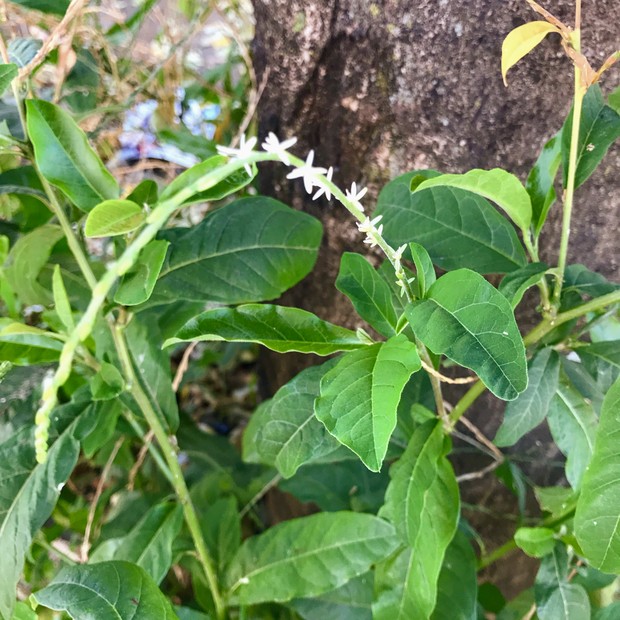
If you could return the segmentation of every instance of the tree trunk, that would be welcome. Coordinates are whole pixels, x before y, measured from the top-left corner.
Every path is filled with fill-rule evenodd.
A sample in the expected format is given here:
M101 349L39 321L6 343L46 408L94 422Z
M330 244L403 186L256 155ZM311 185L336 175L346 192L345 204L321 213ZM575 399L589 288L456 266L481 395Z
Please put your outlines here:
M300 140L294 151L304 154L313 147L317 165L334 166L334 180L343 188L355 181L371 189L363 203L372 205L379 189L395 175L417 168L434 168L444 172L463 172L472 168L504 167L524 180L544 143L560 128L572 102L572 67L554 34L510 72L510 88L504 87L500 73L501 41L513 27L538 18L522 0L387 0L376 2L357 0L254 0L256 23L254 57L259 84L264 76L267 84L259 104L259 137L272 131L282 138L294 135ZM285 181L283 166L271 166L261 173L261 191L321 218L326 231L316 271L285 296L284 303L310 309L323 318L354 327L350 303L333 287L342 251L367 251L348 213L338 205L321 200L312 204L300 182ZM613 279L618 269L617 237L620 196L620 152L616 146L590 180L578 191L568 262L581 262ZM617 47L618 0L601 0L584 4L583 47L595 68ZM486 502L494 512L514 511L496 486L489 495L489 476L479 484L464 485L463 492L469 502ZM471 416L491 438L500 421L501 407L490 399L480 399ZM542 241L542 260L556 264L561 208L556 203ZM277 388L301 367L289 357L269 356L268 375L272 388ZM513 532L505 520L476 522L475 514L468 514L483 531L503 524L501 532L491 536L491 546L503 543ZM572 3L555 1L545 6L568 24L572 20ZM617 84L619 72L616 67L605 76L603 86ZM532 577L527 572L509 585L519 588ZM538 448L536 456L541 460L550 458Z

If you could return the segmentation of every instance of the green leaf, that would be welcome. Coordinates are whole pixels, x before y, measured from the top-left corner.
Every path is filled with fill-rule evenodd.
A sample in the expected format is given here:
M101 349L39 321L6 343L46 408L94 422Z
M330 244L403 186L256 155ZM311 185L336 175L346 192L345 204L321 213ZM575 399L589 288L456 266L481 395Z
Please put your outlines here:
M584 365L590 373L596 380L600 388L605 392L610 388L620 374L620 340L608 340L591 344L578 349L578 354Z
M567 581L568 561L566 550L562 544L558 543L553 552L542 560L540 568L536 578L535 591L538 619L543 620L590 620L591 616L590 603L585 589L581 586Z
M96 564L65 567L47 587L31 595L32 602L50 609L67 612L73 619L108 620L113 618L139 620L173 620L177 618L170 603L143 568L124 561L109 561Z
M11 618L15 600L15 590L23 568L26 554L30 547L34 535L50 516L62 489L76 464L79 452L80 425L88 403L76 402L57 408L54 413L51 435L57 437L49 449L47 460L44 464L36 463L34 445L34 426L23 427L0 444L0 557L0 617L6 620Z
M514 536L517 546L529 556L536 558L541 558L553 552L555 545L554 531L548 528L542 527L519 527Z
M431 620L477 620L477 567L476 558L470 542L464 534L457 530L454 538L447 548L437 585L437 603L431 616Z
M61 273L60 266L56 265L54 269L52 281L53 293L55 309L61 321L69 333L75 328L70 302L66 290Z
M448 187L434 187L410 193L409 183L413 173L407 173L388 183L380 193L375 215L383 215L384 237L394 247L413 241L422 245L427 250L435 265L447 270L465 267L484 273L503 273L512 271L527 264L525 253L512 225L491 205L484 198L458 188Z
M542 511L546 511L554 515L561 515L574 509L577 497L573 489L562 487L535 487L534 491Z
M603 403L592 459L585 473L575 516L575 533L585 556L589 563L603 571L614 573L620 572L620 456L617 443L620 436L620 378L614 384L607 394Z
M320 223L310 216L294 210L275 200L263 197L253 197L239 200L207 215L200 224L189 229L172 229L161 232L160 237L172 243L154 291L154 299L167 302L183 299L197 301L214 301L230 304L261 301L276 298L308 274L314 265L322 232Z
M244 542L229 568L225 582L229 591L241 605L251 605L268 601L284 602L294 598L316 596L339 587L351 579L366 572L372 564L383 559L393 552L397 544L393 527L388 523L372 515L344 512L332 513L322 513L281 523L271 528L264 533L250 538Z
M498 289L509 301L513 309L520 303L526 290L538 283L545 277L545 273L549 268L546 264L538 262L533 263L529 263L524 267L510 273L505 276L500 283Z
M529 195L517 177L502 169L497 168L490 170L473 169L464 174L445 174L425 181L417 188L416 193L432 187L453 187L462 189L492 201L505 211L512 220L524 233L528 234L532 216L532 207Z
M595 84L589 88L583 100L577 158L577 167L575 179L575 188L577 188L587 180L594 171L605 155L610 147L620 135L620 115L610 107L606 105L600 87ZM572 109L562 129L562 162L564 173L564 187L567 185L568 166L573 114Z
M106 362L102 362L99 370L92 379L90 384L93 400L108 400L117 397L123 390L125 386L124 381L122 376L115 366Z
M59 339L53 337L53 333L12 322L8 319L0 319L0 361L7 361L18 366L27 366L52 362L59 359L63 344Z
M359 316L366 321L378 332L388 338L396 334L397 317L391 299L391 292L387 284L367 260L359 254L346 252L342 255L339 273L336 282L336 288L349 298Z
M436 603L438 579L446 550L455 533L458 522L460 504L458 486L451 465L445 457L445 438L442 425L432 420L419 427L415 432L404 454L390 469L391 481L386 494L384 514L395 526L401 538L411 549L407 572L396 597L392 591L378 600L381 612L376 615L377 619L390 618L397 620L430 617Z
M161 194L160 203L168 200L200 179L210 172L226 164L228 160L226 156L216 155L194 166L177 177ZM250 177L244 169L240 169L214 186L206 190L198 191L182 203L186 205L201 202L209 202L219 200L238 191L251 182L254 177Z
M257 452L262 464L276 467L283 477L291 478L303 463L315 462L339 449L341 445L327 431L314 415L314 401L318 397L320 382L325 373L333 367L337 360L330 360L324 364L306 369L280 389L273 398L262 403L252 415L251 421L244 433L243 442L244 459L253 449Z
M38 616L27 603L22 601L17 603L14 610L13 615L11 620L38 620Z
M128 200L113 199L115 200L107 200L98 204L89 212L85 224L85 235L91 238L106 237L119 235L134 231L142 225L146 219L146 215L143 209L137 204Z
M593 616L593 620L616 620L620 615L620 602L615 602L606 607L601 609L596 610Z
M429 288L433 285L436 280L436 274L430 256L423 246L413 242L408 245L416 268L416 278L414 285L417 297L424 298Z
M570 384L562 377L556 394L551 401L547 417L552 436L559 448L566 457L566 476L570 484L575 490L580 487L582 477L593 453L595 431L596 427L596 416L591 404Z
M524 345L514 318L512 309L507 299L480 275L467 269L460 269L444 275L431 287L425 300L415 302L406 308L406 315L417 337L436 354L444 354L453 361L475 371L488 388L498 397L507 400L514 400L528 385Z
M63 236L62 229L57 225L46 224L19 238L9 253L4 269L4 273L11 287L24 305L47 304L51 299L51 295L38 281L38 276L49 258L53 247Z
M34 147L36 162L43 176L51 183L57 187L81 210L87 212L103 201L118 198L119 188L116 181L103 165L97 154L91 147L84 133L67 113L53 104L41 100L27 99L26 103L28 132Z
M155 505L146 513L127 535L120 539L120 543L113 557L114 560L124 560L142 567L157 584L163 580L172 563L172 545L180 530L183 522L182 510L179 504L168 502Z
M538 237L546 220L550 208L556 200L556 193L554 185L556 176L561 162L561 131L545 144L537 160L529 174L526 183L526 189L530 197L532 205L532 224L535 236Z
M206 341L249 342L261 344L270 349L281 353L294 351L325 356L341 351L352 351L369 345L361 341L355 332L321 320L310 312L295 308L265 304L246 304L235 308L219 308L207 311L195 317L183 326L174 338L169 339L164 343L164 347L181 342Z
M529 363L529 382L527 388L513 401L507 404L503 420L494 440L495 444L500 447L511 446L542 422L547 414L552 399L555 395L559 384L560 357L552 348L545 348L538 352Z
M558 27L545 21L534 21L522 25L512 30L505 38L502 44L501 70L504 83L507 87L507 80L506 78L508 70L528 54L550 33L560 33Z
M82 441L82 449L87 458L92 458L94 454L112 438L119 418L124 408L123 402L115 399L101 402L96 404L96 421L91 431L86 435Z
M145 179L138 184L127 197L128 200L142 206L147 205L153 205L158 202L158 195L159 191L157 183L150 179Z
M208 507L202 520L202 527L206 543L213 559L222 574L241 545L241 522L235 497L227 497L218 500Z
M564 274L563 293L568 293L574 291L588 296L594 298L616 291L620 286L609 281L602 275L590 270L582 264L572 264L567 267Z
M64 15L70 3L70 0L10 0L14 3L31 9L35 9L42 12L60 15Z
M342 356L335 367L326 373L321 380L320 395L315 402L315 415L338 440L356 453L370 470L379 471L387 450L389 441L396 424L398 404L403 390L411 375L421 368L421 364L415 345L401 335L392 338L386 342L366 347Z
M169 242L161 240L153 240L147 244L141 252L136 263L123 277L113 299L118 303L127 306L137 305L146 302L150 297L154 289L168 250Z
M12 64L0 64L0 96L3 95L5 90L6 90L18 73L18 68L15 64L11 63Z
M28 232L48 222L52 218L52 213L47 205L47 199L39 178L32 166L24 165L11 169L0 173L0 193L15 196L22 207L10 217L23 233Z

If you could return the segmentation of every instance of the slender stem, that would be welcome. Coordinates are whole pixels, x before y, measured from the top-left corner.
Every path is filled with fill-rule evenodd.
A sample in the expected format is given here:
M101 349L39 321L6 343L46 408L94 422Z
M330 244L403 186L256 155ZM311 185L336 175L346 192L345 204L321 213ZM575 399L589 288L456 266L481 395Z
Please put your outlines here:
M478 561L478 570L481 570L492 564L507 554L517 549L517 546L513 538L501 546L488 554L482 557Z
M570 233L571 216L574 200L575 182L578 160L579 137L583 100L586 90L582 82L582 71L576 63L574 69L574 98L567 180L567 184L565 192L563 210L562 229L556 277L557 281L554 291L553 302L556 314L559 307L566 263ZM576 51L580 52L580 41L581 1L577 0L576 27L571 36L571 43Z
M450 428L454 428L454 427L458 421L467 410L486 389L486 387L482 381L477 381L465 394L457 403L451 412L449 418Z
M122 326L117 325L113 333L116 346L125 375L131 380L128 386L129 391L140 407L163 453L164 458L172 475L172 483L183 509L185 519L210 588L216 611L216 616L219 620L225 617L225 605L220 592L214 565L206 546L195 509L192 502L178 459L177 451L139 382L135 374L128 350Z

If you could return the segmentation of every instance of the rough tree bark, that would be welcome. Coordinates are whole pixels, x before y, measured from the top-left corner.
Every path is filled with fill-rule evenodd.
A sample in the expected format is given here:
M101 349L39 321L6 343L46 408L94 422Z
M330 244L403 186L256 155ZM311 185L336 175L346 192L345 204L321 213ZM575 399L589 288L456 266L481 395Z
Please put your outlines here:
M573 70L553 35L510 73L510 88L503 87L499 67L502 38L513 28L536 17L523 0L278 0L254 0L256 23L254 58L259 82L268 70L268 82L259 104L259 132L262 137L270 130L282 137L294 135L300 139L296 151L304 154L313 147L318 165L334 165L334 179L343 187L360 180L372 190L363 203L371 206L380 186L398 174L416 168L434 168L447 172L463 172L471 168L504 167L524 179L542 144L559 129L570 106ZM261 190L322 219L326 235L315 272L286 296L284 302L311 309L325 319L352 326L350 303L333 287L342 251L363 251L359 234L343 208L323 202L311 203L300 184L283 180L284 168L272 166L261 175ZM569 258L617 280L618 260L617 230L620 223L620 150L615 147L593 177L578 192ZM616 0L584 2L583 43L594 67L617 48L620 8ZM512 510L501 488L484 483L463 488L467 500L501 512ZM499 423L498 405L482 398L471 415L490 437ZM559 233L560 208L556 203L543 242L543 260L555 263ZM268 377L273 388L283 384L296 369L289 358L269 356ZM511 525L494 532L505 520L477 520L476 524L491 538L490 547L509 538ZM573 4L568 0L549 0L545 7L570 24ZM532 577L526 570L524 576L505 583L508 593ZM618 84L618 70L609 71L603 87ZM538 459L549 459L543 449L533 446Z

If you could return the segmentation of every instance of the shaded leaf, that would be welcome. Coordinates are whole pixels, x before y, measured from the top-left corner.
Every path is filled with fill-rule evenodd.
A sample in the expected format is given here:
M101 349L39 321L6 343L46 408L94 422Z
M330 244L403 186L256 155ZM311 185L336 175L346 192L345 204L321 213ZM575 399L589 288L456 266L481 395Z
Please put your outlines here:
M114 236L124 234L137 229L146 220L146 215L143 209L137 204L128 200L114 199L116 200L107 200L98 204L89 212L85 224L85 235L92 238Z
M147 205L153 205L158 202L158 197L159 191L157 183L151 179L145 179L138 184L127 197L128 200L142 206Z
M415 345L401 335L392 338L386 342L369 346L342 356L334 368L327 372L321 380L320 396L315 403L315 415L338 440L355 452L370 470L379 471L387 450L389 440L396 425L397 409L403 389L412 374L421 368L421 364Z
M18 366L27 366L52 362L58 360L64 343L48 332L13 322L9 319L0 319L0 361L6 361Z
M588 296L594 298L616 291L620 287L616 284L609 281L602 275L590 270L582 264L574 264L567 266L564 275L563 292L566 293L574 291Z
M92 379L90 385L93 400L108 400L117 397L123 390L125 386L123 377L115 366L106 362L102 362L100 368Z
M444 274L429 290L425 300L415 302L406 308L406 315L417 337L436 354L443 354L459 364L475 371L488 388L497 396L505 400L514 400L528 385L524 345L514 318L512 309L507 299L481 276L466 268Z
M213 502L206 511L201 520L206 543L213 559L222 574L234 556L241 544L241 522L236 499L232 497L226 497Z
M15 64L11 63L12 64L0 64L0 96L3 95L5 90L6 90L18 73L18 69Z
M423 246L413 242L409 244L409 249L416 268L416 279L414 282L414 287L417 297L424 298L428 290L436 280L436 274L430 256Z
M545 277L545 273L549 268L546 264L538 262L533 263L529 263L524 267L510 273L505 276L500 283L498 289L509 301L513 309L520 303L526 290L535 285Z
M66 11L70 3L70 0L11 0L11 2L29 8L38 10L46 13L50 13L59 15L63 15Z
M52 285L55 309L62 323L69 333L75 328L70 302L66 290L59 265L56 265L53 272Z

